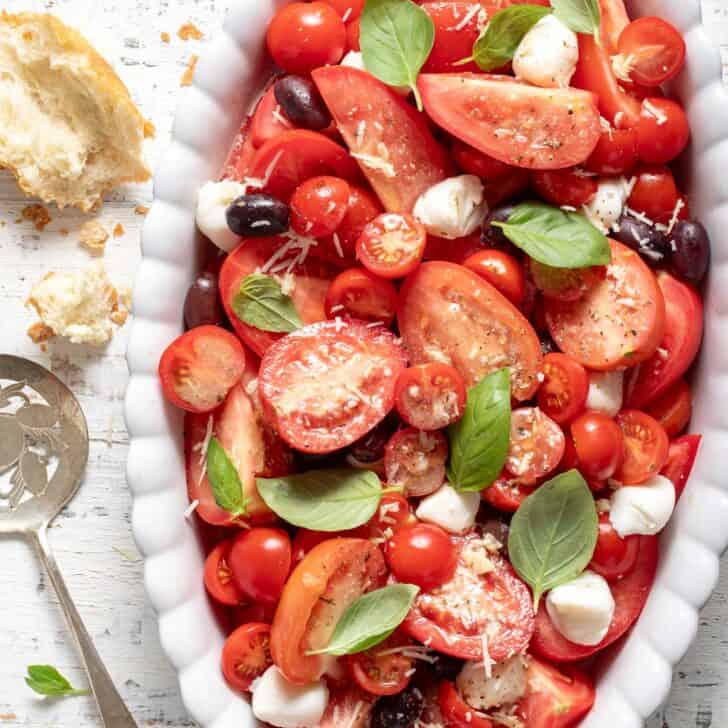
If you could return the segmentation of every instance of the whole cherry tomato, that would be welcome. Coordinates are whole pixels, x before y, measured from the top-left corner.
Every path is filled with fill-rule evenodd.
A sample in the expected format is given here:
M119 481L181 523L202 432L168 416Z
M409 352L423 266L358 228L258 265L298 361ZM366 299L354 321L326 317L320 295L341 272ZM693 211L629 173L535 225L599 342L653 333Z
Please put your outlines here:
M569 206L578 208L587 203L593 198L597 191L597 180L593 177L579 174L572 169L564 169L562 170L549 170L535 171L531 173L531 181L537 193L548 202L558 206Z
M680 197L680 193L677 187L672 173L668 167L662 166L646 166L639 168L636 174L637 178L627 203L629 207L645 215L655 222L667 221L671 216Z
M332 282L326 294L325 309L327 317L332 319L342 315L370 322L380 322L387 327L395 318L398 296L396 288L390 281L376 276L363 268L351 268L340 273Z
M472 255L465 260L463 265L479 275L490 283L517 307L523 302L526 292L526 277L522 266L514 257L505 252L493 248L480 251Z
M393 575L399 582L415 584L426 591L434 588L450 580L455 570L457 559L456 551L448 533L438 526L431 524L421 523L410 527L399 530L389 541L386 548L386 558Z
M602 132L596 146L592 153L585 163L586 170L602 175L620 175L630 171L638 161L637 146L637 132L635 128L625 129L615 129L611 128Z
M348 182L340 178L328 176L319 176L306 180L294 192L290 202L291 218L291 227L299 234L316 238L333 234L342 222L347 212L351 189Z
M597 542L590 566L591 569L610 581L620 579L627 575L635 565L639 552L639 537L634 535L623 538L619 535L612 525L607 512L599 515L598 537Z
M648 98L643 101L639 121L636 127L637 133L637 149L639 158L644 162L652 164L666 164L676 158L685 148L688 142L690 133L688 121L685 113L680 105L670 99L656 98Z
M613 476L621 464L624 458L624 444L622 430L616 422L603 414L589 411L582 415L571 423L571 432L580 468L584 476L588 479L605 480Z

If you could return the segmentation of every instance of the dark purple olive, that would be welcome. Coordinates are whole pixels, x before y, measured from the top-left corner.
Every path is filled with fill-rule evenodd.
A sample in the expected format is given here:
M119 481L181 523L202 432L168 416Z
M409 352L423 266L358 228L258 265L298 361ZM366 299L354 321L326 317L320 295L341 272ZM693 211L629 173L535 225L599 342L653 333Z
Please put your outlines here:
M399 693L380 698L374 706L371 716L371 728L413 728L417 723L424 707L423 692L412 686Z
M665 234L655 227L628 215L622 215L618 223L618 229L612 232L612 236L619 241L638 252L649 265L655 267L663 265L667 262L671 254L670 244Z
M397 416L391 415L377 425L360 439L350 445L347 452L356 460L361 463L375 463L383 458L385 446L400 424Z
M287 205L273 196L262 193L247 194L237 198L226 210L226 218L228 226L236 235L248 237L263 237L280 234L286 231L289 226L290 211Z
M281 108L282 113L295 125L303 128L318 131L325 129L330 125L332 119L314 83L309 79L293 75L288 75L276 82L274 89L274 95Z
M514 210L514 205L504 205L494 209L488 214L483 223L482 228L481 241L490 247L508 250L512 250L513 246L503 232L501 228L494 226L492 222L506 222Z
M678 276L692 283L698 283L705 277L710 261L710 240L707 232L701 223L694 221L679 221L674 227L670 236L673 250L671 258L672 269Z
M436 660L431 665L431 671L438 680L447 679L451 681L455 679L461 670L464 664L463 660L458 659L444 654L436 654Z
M211 272L204 272L198 276L188 290L184 305L184 315L185 325L189 329L204 325L224 325L225 317L219 295L217 276Z

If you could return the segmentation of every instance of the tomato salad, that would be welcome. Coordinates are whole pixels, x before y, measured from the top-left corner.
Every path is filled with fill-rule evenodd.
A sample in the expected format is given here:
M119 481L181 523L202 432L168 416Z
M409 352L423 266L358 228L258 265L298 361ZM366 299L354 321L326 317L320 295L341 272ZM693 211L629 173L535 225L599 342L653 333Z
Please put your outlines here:
M684 434L691 416L689 370L699 350L703 327L701 285L709 264L710 243L670 167L690 139L686 113L662 88L684 65L685 44L676 29L656 16L630 21L621 0L537 1L320 0L290 3L276 12L266 31L267 48L279 71L241 128L222 173L199 191L197 226L209 241L206 267L187 293L184 315L188 330L165 350L158 367L169 403L186 411L185 444L191 517L198 518L209 546L204 582L229 631L220 660L229 687L250 697L254 715L266 725L391 728L572 728L590 711L595 695L589 659L625 635L640 615L656 574L659 538L688 479L701 437Z

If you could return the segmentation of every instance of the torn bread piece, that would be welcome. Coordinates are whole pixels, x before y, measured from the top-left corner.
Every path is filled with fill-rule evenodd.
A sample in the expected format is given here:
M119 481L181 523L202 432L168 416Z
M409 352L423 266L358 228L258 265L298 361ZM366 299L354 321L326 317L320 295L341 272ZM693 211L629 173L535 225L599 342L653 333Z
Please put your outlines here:
M143 157L145 121L132 101L126 88L110 66L79 33L50 15L30 13L10 14L3 11L0 15L0 167L11 169L24 192L60 207L73 206L87 212L101 204L104 194L123 183L146 181L151 176Z

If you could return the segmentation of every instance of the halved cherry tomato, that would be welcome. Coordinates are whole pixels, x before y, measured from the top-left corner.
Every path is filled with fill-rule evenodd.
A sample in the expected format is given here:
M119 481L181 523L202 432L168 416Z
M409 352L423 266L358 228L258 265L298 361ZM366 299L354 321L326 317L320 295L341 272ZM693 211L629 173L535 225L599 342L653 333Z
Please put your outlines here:
M578 645L567 640L557 631L548 614L543 599L536 618L536 629L531 642L531 649L541 657L558 663L582 660L600 651L624 635L636 621L641 613L652 586L657 568L658 556L658 538L653 536L640 536L639 554L635 566L623 579L613 582L610 586L615 602L615 612L609 629L603 641L595 646Z
M539 386L538 375L542 359L540 342L533 328L523 314L489 283L468 269L452 263L435 261L422 264L406 281L400 292L398 322L404 343L413 364L440 361L451 364L462 374L467 387L476 384L486 375L505 366L511 367L512 396L520 401L531 398Z
M339 619L349 606L363 594L381 585L386 573L384 558L378 547L366 539L346 538L332 538L314 547L295 568L285 586L271 628L271 651L274 661L286 678L297 684L306 684L319 678L325 670L325 659L320 655L311 655L306 652L326 647Z
M512 173L515 168L496 159L467 144L456 137L452 142L450 152L455 162L463 172L474 175L486 181L498 180Z
M446 728L493 728L493 723L485 714L470 707L462 698L453 684L449 680L445 680L440 683L439 694L439 705Z
M421 193L448 176L450 164L445 151L432 135L426 117L418 112L392 89L367 72L348 67L332 67L316 69L312 76L343 137L387 211L410 213Z
M270 604L277 604L291 566L291 543L289 535L280 529L258 527L245 531L235 538L229 550L229 561L234 583L238 591L252 601Z
M289 334L269 348L262 359L259 376L259 392L266 414L284 440L297 449L308 453L326 453L345 447L364 435L386 416L393 406L396 380L406 364L404 354L392 333L382 327L373 327L350 319L310 325Z
M589 379L586 369L574 359L564 354L556 352L548 354L544 357L543 368L544 378L538 392L538 405L545 414L561 426L570 422L583 412L585 407L589 388Z
M245 239L225 260L221 269L219 281L220 293L224 309L237 334L260 357L276 341L282 338L283 334L264 331L242 321L235 312L235 301L245 277L260 270L267 270L266 264L287 241L280 237ZM304 324L325 320L324 302L331 280L335 274L334 268L309 256L302 265L291 266L293 285L290 294L297 311ZM300 249L294 248L289 257L282 257L278 262L286 268L286 261L291 263L294 257L300 254Z
M602 175L620 175L631 171L638 161L637 146L637 132L635 128L625 129L615 129L611 128L602 132L594 150L585 163L586 170Z
M418 594L411 610L402 625L402 629L415 639L427 644L437 651L463 659L479 661L483 659L483 634L488 634L488 651L492 659L498 662L526 649L533 633L534 623L531 594L526 586L516 575L509 563L497 554L487 554L493 569L479 575L463 558L463 549L478 548L479 535L461 537L451 537L459 553L457 566L452 580L430 591Z
M624 440L624 458L622 464L614 474L614 478L624 485L630 485L642 483L653 475L659 473L667 460L669 445L669 439L663 427L652 417L643 412L636 410L624 410L617 415L616 420L622 431Z
M269 24L266 37L268 49L276 64L288 73L305 74L320 66L338 63L343 55L346 45L346 31L342 17L326 2L294 2L279 9Z
M618 52L626 59L630 70L629 75L636 83L652 87L659 86L678 74L684 65L686 46L681 34L674 26L658 17L642 17L633 21L622 30L618 43Z
M373 322L380 322L386 326L390 325L395 318L398 299L397 290L391 282L376 276L364 268L351 268L339 274L332 282L326 295L325 304L326 316L331 319L340 316L349 316L361 320Z
M322 0L335 9L346 23L353 21L359 18L363 9L365 3L364 0Z
M423 590L428 591L449 581L453 576L457 562L457 553L448 533L435 524L420 523L407 528L401 529L390 538L386 546L386 560L393 575L399 582L416 584Z
M250 139L252 144L256 149L279 134L294 128L294 124L280 113L280 108L274 94L274 86L271 86L265 93L258 104L252 118L250 129Z
M315 176L328 175L339 177L354 183L360 179L360 173L357 165L344 148L321 133L309 130L295 129L281 133L263 144L257 151L250 165L249 176L268 182L262 187L264 191L284 201L288 201L296 188L303 182Z
M530 169L558 169L582 163L592 152L601 132L595 96L575 89L545 89L517 82L509 77L486 74L467 74L420 74L418 84L425 109L433 121L455 136L483 152L505 163Z
M396 493L385 493L382 497L378 508L375 514L366 525L369 537L373 539L385 539L401 530L415 525L419 522L414 515L406 497Z
M597 181L594 177L586 176L577 173L572 169L564 169L560 170L549 170L535 171L531 173L531 181L535 190L541 198L554 205L561 206L568 206L579 208L590 201L597 192Z
M397 382L395 397L395 406L402 419L408 424L418 429L428 431L442 429L456 421L461 417L465 407L467 394L463 378L455 368L445 364L431 362L410 367L402 372Z
M670 388L653 400L650 405L646 408L646 412L660 423L670 439L680 435L688 425L692 414L692 398L690 388L685 379L681 379Z
M160 358L158 370L164 394L168 401L180 408L193 413L203 413L210 412L221 404L233 386L240 380L245 369L245 351L236 337L226 330L214 325L206 325L197 327L181 335L170 344Z
M534 259L529 259L528 263L531 276L536 289L542 293L545 298L557 301L566 302L578 301L586 296L586 294L606 278L606 268L602 266L595 266L583 268L557 268L541 263Z
M630 20L624 4L624 0L599 0L600 13L601 17L600 30L600 35L602 43L609 53L611 55L617 52L618 40L621 33L625 27L629 24Z
M468 268L489 282L515 306L521 306L526 294L526 278L521 264L512 256L505 252L495 249L486 249L472 255L463 262L464 267Z
M269 624L253 622L240 626L227 638L222 651L222 672L230 687L241 692L247 692L254 680L262 675L272 664L270 645L271 628Z
M637 133L637 149L639 158L645 163L654 164L663 164L673 161L687 146L690 134L687 117L681 106L670 99L656 98L648 98L643 101L639 121L636 127Z
M511 418L510 445L505 465L507 471L525 485L534 485L556 468L563 457L565 445L564 435L559 425L542 412L538 407L524 407L513 410Z
M637 253L623 244L610 240L612 259L606 270L606 278L588 291L582 299L573 303L545 300L546 318L550 333L558 347L588 368L602 370L633 366L646 360L655 353L664 333L665 315L664 298L653 273Z
M206 559L204 570L204 584L210 596L218 602L230 606L238 606L243 600L232 578L232 572L229 562L229 554L233 539L229 539L215 546Z
M624 439L621 428L614 420L599 412L586 412L571 423L570 430L576 455L578 459L578 467L587 480L603 481L613 476L624 460Z
M530 487L523 484L518 479L510 478L507 473L503 473L494 483L481 492L481 499L497 509L509 513L515 513L523 502L533 491L535 487Z
M415 269L423 257L427 238L427 233L423 224L410 215L398 213L385 213L372 220L362 231L356 246L357 257L366 268L376 275L386 278L400 278L406 276Z
M401 692L407 687L414 672L414 658L408 657L397 649L411 642L407 638L397 632L385 641L365 651L347 656L347 666L357 685L369 693L380 696L393 695Z
M365 691L357 685L348 681L344 684L329 683L329 702L318 728L339 728L343 725L349 728L367 728L370 724L370 715L376 698L374 695Z
M464 65L457 62L472 56L473 46L480 34L480 7L479 3L463 2L425 2L421 6L433 20L435 35L433 47L422 70L427 73L440 73L474 71L479 71L478 66L472 61Z
M291 226L296 233L316 238L333 234L342 222L348 209L351 189L348 183L344 180L336 177L326 176L318 176L307 180L297 187L290 200Z
M673 441L670 445L667 461L661 473L672 481L675 487L678 500L682 494L694 464L702 438L702 435L685 435Z
M425 432L411 428L407 428L394 434L385 447L384 464L387 483L391 485L403 488L406 496L413 496L417 497L427 495L437 490L445 480L445 466L449 452L447 440L441 432Z
M656 222L667 221L672 215L680 195L671 171L665 166L653 166L639 168L636 173L636 181L627 202L629 207L645 215Z
M602 513L599 517L598 539L589 568L610 581L621 579L633 569L636 563L639 551L639 537L633 535L622 538L612 526L608 513Z
M573 668L565 667L560 669L531 657L527 674L527 693L519 704L518 713L529 728L575 728L591 709L595 699L595 690L592 682L586 674Z

